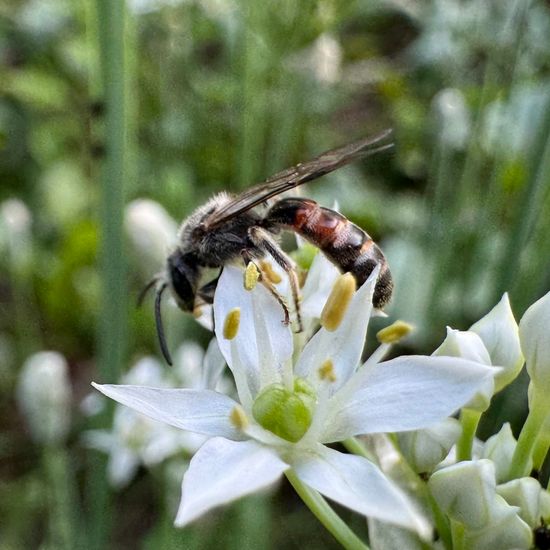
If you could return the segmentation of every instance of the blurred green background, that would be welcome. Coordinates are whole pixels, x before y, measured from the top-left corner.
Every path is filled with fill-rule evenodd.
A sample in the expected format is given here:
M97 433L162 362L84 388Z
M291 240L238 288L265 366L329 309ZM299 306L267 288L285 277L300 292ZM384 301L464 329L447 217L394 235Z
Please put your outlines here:
M142 469L124 489L111 488L105 474L106 456L82 443L87 429L110 427L112 410L89 416L80 405L90 391L89 381L116 382L141 355L158 355L151 303L138 310L134 302L146 280L163 267L140 244L124 206L141 197L155 200L178 222L218 189L237 191L282 169L331 148L393 127L396 149L329 175L309 187L306 193L327 206L334 205L381 243L398 283L389 316L413 322L418 329L402 352L430 353L445 335L445 325L466 329L509 291L516 318L550 286L550 2L539 0L398 0L374 1L131 0L126 4L113 0L5 0L0 7L0 455L0 541L3 548L216 548L312 548L336 546L285 485L272 495L251 497L183 531L171 527L180 480L168 490L162 464L155 469ZM28 357L41 350L57 350L67 359L70 379L70 428L63 441L45 442L34 437L16 396L20 369ZM496 400L483 430L489 434L505 420L522 422L522 379ZM190 318L174 311L168 324L168 340L207 343L210 335ZM342 510L345 519L364 531L363 521Z

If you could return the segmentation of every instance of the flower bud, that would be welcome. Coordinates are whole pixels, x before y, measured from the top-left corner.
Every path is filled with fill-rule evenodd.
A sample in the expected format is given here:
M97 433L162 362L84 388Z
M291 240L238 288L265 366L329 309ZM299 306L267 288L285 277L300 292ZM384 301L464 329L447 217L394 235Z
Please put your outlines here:
M56 352L41 352L33 355L27 359L21 370L17 391L18 404L27 421L32 436L35 441L45 444L58 444L64 441L69 431L70 425L70 413L71 389L68 377L68 367L66 361L62 355Z
M177 233L177 225L160 204L148 199L136 199L126 206L124 223L126 231L131 241L140 255L144 255L156 264L164 264L168 249L174 241Z
M400 449L410 466L418 473L427 473L432 472L435 468L448 454L451 448L459 438L461 431L460 423L455 418L448 418L432 427L427 429L408 432L402 432L397 434Z
M491 461L483 459L476 461L464 461L435 472L429 480L429 487L439 507L450 517L473 530L480 529L487 525L494 515L494 504L496 487L494 466Z
M8 199L0 204L0 250L5 249L9 252L13 266L17 272L23 271L30 266L32 241L31 232L32 217L31 213L25 204L18 199Z
M550 514L550 494L543 489L538 481L530 477L525 477L510 481L497 487L497 493L503 497L510 505L515 506L519 508L519 516L533 529L540 525L541 518L547 518Z
M495 501L501 510L501 514L486 526L476 531L467 531L464 538L463 548L470 550L500 550L504 549L523 550L528 550L532 548L532 543L533 537L531 529L518 515L515 508L507 505L503 498L497 495Z
M505 293L499 303L486 315L472 326L469 330L479 335L489 353L491 364L503 367L501 371L495 375L495 391L498 392L514 380L520 372L524 362L519 339L519 329L511 309L508 294Z
M514 437L509 423L505 423L499 432L488 439L483 446L482 458L490 459L493 463L495 467L497 482L505 480L509 472L512 459L517 443Z
M519 330L521 345L525 356L527 371L536 390L541 393L550 393L550 339L549 335L550 319L550 292L549 292L527 309L520 322L519 326Z
M460 331L447 327L447 336L439 348L436 349L432 355L437 356L443 356L458 357L480 363L486 365L491 365L490 356L481 339L478 335L470 331ZM482 388L463 408L474 410L480 412L485 411L489 406L492 397L494 393L494 379L488 376Z
M470 131L470 114L465 100L463 95L458 89L448 88L439 92L435 97L433 101L433 105L440 128L440 138L444 145L451 148L460 149L464 147Z

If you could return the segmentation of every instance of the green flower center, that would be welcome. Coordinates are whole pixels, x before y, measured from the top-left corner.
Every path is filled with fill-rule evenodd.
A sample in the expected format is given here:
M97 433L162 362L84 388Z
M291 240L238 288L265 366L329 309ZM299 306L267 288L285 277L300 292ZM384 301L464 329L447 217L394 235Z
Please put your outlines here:
M273 384L267 387L257 396L252 408L253 417L265 429L286 440L294 443L300 440L308 430L311 424L317 396L311 386L301 379L295 379L293 391L280 384Z

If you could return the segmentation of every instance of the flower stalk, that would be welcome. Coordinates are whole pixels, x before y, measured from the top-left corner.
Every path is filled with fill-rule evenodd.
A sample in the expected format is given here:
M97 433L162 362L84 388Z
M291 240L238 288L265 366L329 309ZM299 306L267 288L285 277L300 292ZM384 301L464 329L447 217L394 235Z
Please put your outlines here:
M333 510L319 493L305 485L293 471L294 470L290 469L285 472L286 477L302 500L315 516L323 525L336 539L342 546L348 550L369 550L368 546L358 538L342 519Z
M548 405L544 396L537 392L535 387L533 394L529 413L520 434L514 454L512 459L512 463L509 475L509 479L519 478L528 475L529 462L533 455L533 451L539 434L543 427L549 412Z
M481 417L481 412L471 409L462 409L460 415L460 419L462 430L460 437L457 443L457 461L471 460L472 456L472 449L475 436Z

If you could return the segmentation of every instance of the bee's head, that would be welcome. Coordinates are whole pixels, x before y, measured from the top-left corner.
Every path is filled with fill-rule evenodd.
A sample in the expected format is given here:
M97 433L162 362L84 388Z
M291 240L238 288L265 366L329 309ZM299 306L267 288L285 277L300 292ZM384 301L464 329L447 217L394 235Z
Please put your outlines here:
M188 312L192 312L194 308L197 281L198 279L198 269L197 260L194 254L188 253L184 254L178 248L167 258L167 275L168 283L172 290L175 299L181 310Z
M198 266L195 258L193 254L184 254L178 249L170 255L167 260L166 272L155 276L146 286L140 295L137 303L140 304L148 290L156 285L155 312L155 316L157 332L162 353L169 365L172 365L172 360L166 342L161 313L161 303L164 290L170 286L173 295L179 307L183 310L189 312L193 312L196 289L196 284L198 277Z

